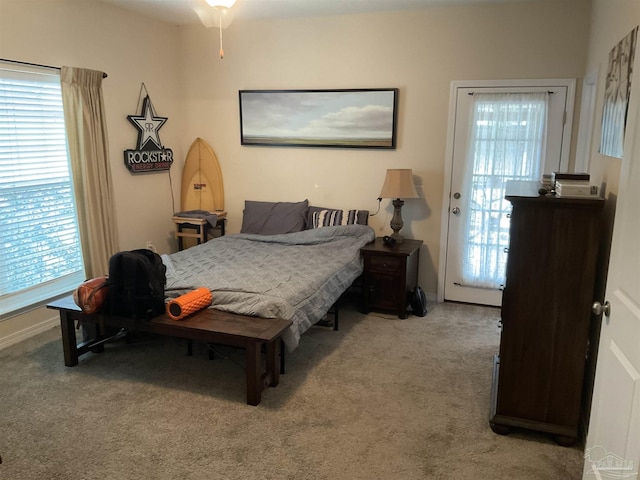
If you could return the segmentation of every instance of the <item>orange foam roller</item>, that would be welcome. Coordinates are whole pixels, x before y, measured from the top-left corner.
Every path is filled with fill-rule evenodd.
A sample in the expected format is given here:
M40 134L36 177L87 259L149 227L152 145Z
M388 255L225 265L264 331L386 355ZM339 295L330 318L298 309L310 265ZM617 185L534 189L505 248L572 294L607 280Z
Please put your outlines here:
M210 305L212 301L212 295L209 289L203 287L194 290L169 301L166 307L166 311L169 317L173 320L180 320L189 315Z

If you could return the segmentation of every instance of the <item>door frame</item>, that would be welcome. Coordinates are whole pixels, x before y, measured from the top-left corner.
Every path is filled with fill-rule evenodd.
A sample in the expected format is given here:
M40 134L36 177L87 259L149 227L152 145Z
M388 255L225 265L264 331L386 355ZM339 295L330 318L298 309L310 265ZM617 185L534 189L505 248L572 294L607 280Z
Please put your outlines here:
M597 68L584 78L582 86L582 96L580 108L580 115L576 151L574 171L579 172L588 172L590 167L590 153L592 150L595 113L597 86L599 73L599 69Z
M444 301L446 259L447 255L447 247L449 232L449 215L454 146L454 141L457 100L457 91L462 88L487 88L496 87L500 88L517 87L567 87L567 94L565 108L565 126L562 138L562 144L569 147L561 150L561 169L567 171L569 167L570 149L574 110L576 83L576 79L570 79L492 80L472 80L452 81L450 87L449 106L447 130L444 171L443 195L441 217L441 230L437 290L436 300L440 303Z

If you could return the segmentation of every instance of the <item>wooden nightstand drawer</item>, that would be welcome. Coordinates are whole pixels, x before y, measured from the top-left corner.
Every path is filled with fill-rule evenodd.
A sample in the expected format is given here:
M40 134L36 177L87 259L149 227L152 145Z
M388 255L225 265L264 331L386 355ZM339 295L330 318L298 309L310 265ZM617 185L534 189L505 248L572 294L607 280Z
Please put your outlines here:
M405 257L389 256L379 255L374 256L369 256L369 269L372 271L381 271L385 272L396 271L405 264Z

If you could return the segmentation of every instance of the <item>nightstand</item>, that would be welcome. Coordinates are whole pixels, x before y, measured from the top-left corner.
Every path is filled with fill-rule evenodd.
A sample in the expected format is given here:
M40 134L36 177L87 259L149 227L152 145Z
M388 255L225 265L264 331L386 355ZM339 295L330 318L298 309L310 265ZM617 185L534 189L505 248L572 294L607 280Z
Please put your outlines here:
M419 240L405 239L403 243L390 247L384 245L382 238L378 237L375 241L360 249L364 259L363 285L362 300L364 314L372 310L396 314L403 319L407 317L408 293L417 286L418 272L419 250L423 242Z
M195 238L198 245L207 241L209 237L209 232L213 228L205 218L182 217L178 215L174 215L172 219L176 226L176 236L178 240L178 246L179 250L184 250L183 238ZM210 213L214 213L218 216L216 226L220 231L221 236L225 236L225 226L227 211L216 211Z

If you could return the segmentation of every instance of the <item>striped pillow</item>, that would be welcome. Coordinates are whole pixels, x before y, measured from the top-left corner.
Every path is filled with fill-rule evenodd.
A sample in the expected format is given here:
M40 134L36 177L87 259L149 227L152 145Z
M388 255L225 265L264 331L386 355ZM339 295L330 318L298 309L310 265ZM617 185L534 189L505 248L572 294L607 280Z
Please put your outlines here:
M348 210L347 213L346 218L343 217L342 225L346 225L357 224L358 222L359 210Z
M343 210L326 210L321 210L313 212L312 221L312 228L318 228L328 226L346 225L357 224L358 210L348 210L345 215Z

